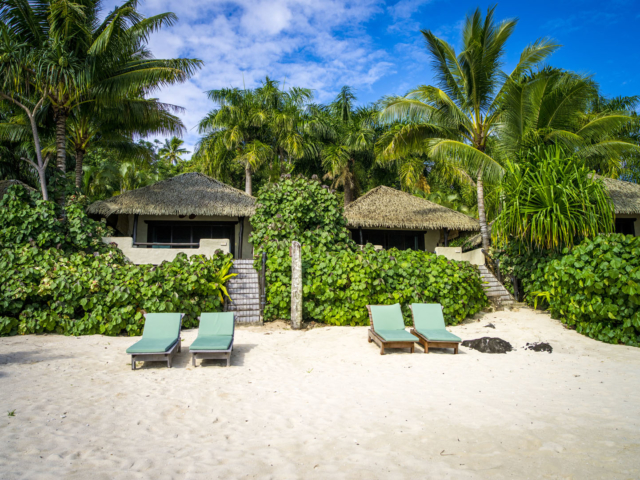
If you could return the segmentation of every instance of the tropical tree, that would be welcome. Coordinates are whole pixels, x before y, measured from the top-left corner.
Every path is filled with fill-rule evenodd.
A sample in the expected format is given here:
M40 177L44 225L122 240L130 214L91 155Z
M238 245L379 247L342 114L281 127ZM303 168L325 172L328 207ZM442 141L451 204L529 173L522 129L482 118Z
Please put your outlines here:
M106 15L101 22L101 2L97 0L85 0L80 5L66 0L0 0L0 20L32 52L38 52L37 72L39 82L32 82L42 90L53 111L56 124L57 167L66 172L66 123L71 111L83 102L91 101L109 106L128 98L147 95L163 86L186 81L202 63L197 59L154 59L146 46L150 35L162 27L173 25L178 18L172 13L165 13L146 18L137 11L138 0L130 0Z
M344 205L349 205L354 199L354 195L358 182L358 171L362 171L362 160L367 157L373 157L373 150L377 136L375 128L378 118L378 111L373 107L363 107L357 108L353 105L357 99L352 89L344 85L334 101L323 111L319 112L319 121L315 120L313 124L315 130L321 131L325 143L321 154L323 167L327 173L324 177L333 181L333 187L342 186L344 190ZM318 129L315 125L322 122L326 128Z
M612 232L614 224L614 210L606 187L601 180L591 174L590 170L577 156L567 156L561 147L538 147L520 162L508 162L506 166L507 171L502 185L503 207L492 228L492 234L502 245L513 241L532 250L560 250L565 247L571 247L585 238Z
M382 161L409 156L427 156L435 162L452 163L472 178L477 190L478 214L484 248L489 246L489 234L484 203L484 181L497 179L504 171L502 165L492 156L491 139L501 122L503 96L509 84L529 69L540 63L559 47L556 43L548 39L540 39L526 47L513 71L508 74L502 71L506 43L516 27L517 20L513 19L496 23L494 19L495 7L490 7L484 19L479 9L466 17L462 34L462 51L457 55L454 47L429 30L421 30L432 58L438 86L421 86L400 97L388 97L383 100L381 118L388 122L403 122L393 135L387 135L379 152Z
M160 148L158 152L161 159L168 161L171 165L176 165L182 160L181 156L191 153L184 148L180 148L184 143L184 141L175 136L170 139L165 139L165 142L162 148Z
M240 163L245 171L245 192L252 195L252 176L262 165L269 163L271 167L276 160L280 171L286 163L290 168L294 161L313 151L311 140L304 132L306 118L304 114L304 105L311 97L311 92L306 89L293 88L286 91L278 88L279 84L267 77L260 88L252 89L220 89L207 92L208 96L217 106L199 123L199 132L204 135L199 142L193 158L195 162L219 178L222 171L231 163Z

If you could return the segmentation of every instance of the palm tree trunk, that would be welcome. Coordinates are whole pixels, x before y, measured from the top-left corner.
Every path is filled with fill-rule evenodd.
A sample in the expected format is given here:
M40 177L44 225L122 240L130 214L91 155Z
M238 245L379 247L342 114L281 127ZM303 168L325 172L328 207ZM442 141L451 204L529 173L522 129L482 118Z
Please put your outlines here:
M59 109L56 113L55 117L56 125L56 166L62 173L66 173L66 124L68 113L63 109Z
M245 191L248 195L252 195L252 176L251 169L250 165L247 164L245 167Z
M482 172L479 172L477 178L477 190L478 212L479 221L480 225L480 229L482 240L482 248L486 250L489 248L490 241L487 222L486 217L484 201L484 193L482 177Z
M353 190L350 179L346 179L344 183L344 205L345 207L349 205L353 200Z
M76 150L75 155L76 159L75 174L75 185L77 190L80 190L82 186L83 168L83 160L85 152L81 150Z

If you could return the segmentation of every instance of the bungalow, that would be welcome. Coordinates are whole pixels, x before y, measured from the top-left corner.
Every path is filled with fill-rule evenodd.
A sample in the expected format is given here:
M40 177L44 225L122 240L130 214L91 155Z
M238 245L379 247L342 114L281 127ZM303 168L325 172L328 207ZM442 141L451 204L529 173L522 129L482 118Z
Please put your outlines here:
M462 231L479 231L478 221L466 215L408 193L384 186L380 186L373 189L347 206L344 213L353 239L360 245L370 243L385 248L411 249L432 252L439 246L447 247L449 239L453 239Z
M252 259L252 247L248 240L251 229L249 218L255 211L255 198L241 191L200 173L186 173L181 175L101 201L91 204L86 211L91 215L104 217L109 225L115 228L120 236L104 238L104 242L114 242L132 262L139 264L149 263L158 264L165 260L171 260L180 252L211 255L217 249L233 254L235 258Z
M610 197L614 205L615 219L615 232L629 235L640 236L640 185L630 182L610 178L600 177L603 181L609 191Z

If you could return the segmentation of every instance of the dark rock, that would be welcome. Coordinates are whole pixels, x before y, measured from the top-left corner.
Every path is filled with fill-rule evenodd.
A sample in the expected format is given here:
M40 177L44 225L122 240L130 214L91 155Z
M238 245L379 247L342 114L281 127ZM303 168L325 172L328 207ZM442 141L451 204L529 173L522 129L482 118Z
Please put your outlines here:
M495 329L496 328L494 324L490 323L488 324L483 327Z
M549 343L543 342L536 342L534 343L527 343L525 347L523 348L530 350L532 350L538 352L545 352L552 353L553 350L551 345Z
M462 346L469 348L474 349L483 353L506 353L512 351L513 349L512 345L506 341L496 337L482 337L482 338L471 340L466 340L462 342Z

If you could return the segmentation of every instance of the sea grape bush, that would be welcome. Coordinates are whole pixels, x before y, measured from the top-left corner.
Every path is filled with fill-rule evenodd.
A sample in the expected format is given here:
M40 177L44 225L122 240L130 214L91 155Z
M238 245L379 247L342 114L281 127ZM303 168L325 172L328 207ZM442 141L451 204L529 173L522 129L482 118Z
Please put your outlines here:
M365 325L369 323L366 305L399 303L403 305L406 323L410 323L409 304L413 302L437 302L442 304L447 324L455 324L478 311L487 304L477 269L468 263L451 261L426 252L390 250L377 251L370 245L362 250L350 239L341 207L334 193L317 181L300 178L285 178L277 184L267 186L259 192L257 212L252 219L252 240L257 256L256 267L260 269L260 255L264 250L268 255L266 268L267 300L264 315L266 320L290 318L291 278L290 242L296 239L302 243L303 277L303 318L336 325Z
M569 251L565 250L562 257L549 263L544 270L545 287L543 294L549 301L549 309L553 316L587 336L608 343L621 343L634 346L640 346L640 237L618 234L611 234L585 240L578 246Z
M130 264L116 247L104 244L100 239L107 231L107 227L86 217L83 198L71 199L65 209L65 220L60 222L56 205L30 196L22 187L13 187L0 204L0 292L0 335L54 332L71 335L94 334L116 335L123 333L130 335L141 335L144 322L143 312L185 312L183 324L186 328L197 326L197 316L203 311L222 311L224 286L231 263L230 255L218 253L212 257L178 255L174 262L165 262L159 266Z

